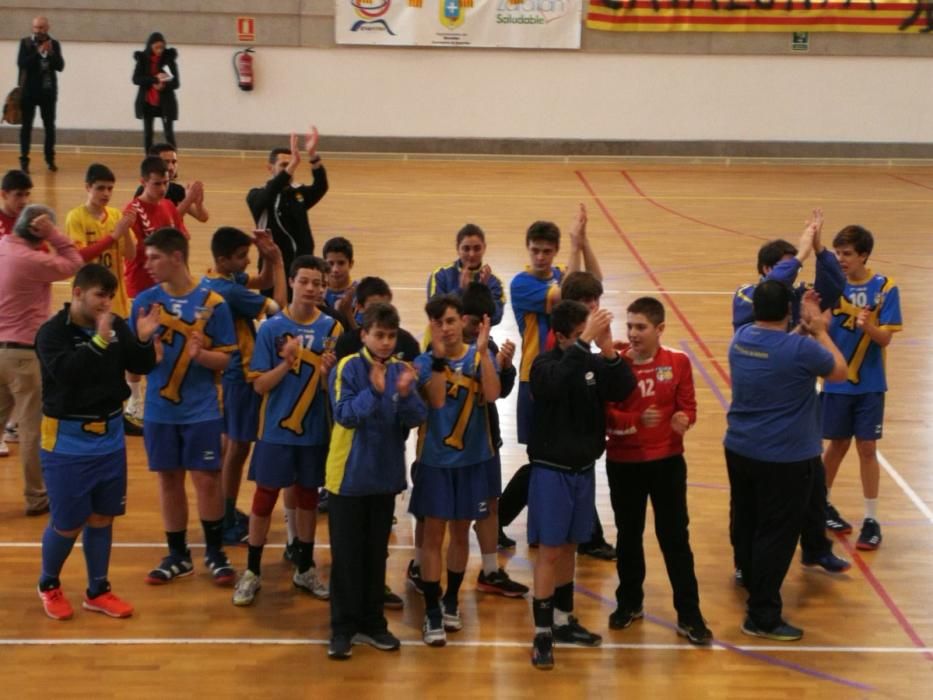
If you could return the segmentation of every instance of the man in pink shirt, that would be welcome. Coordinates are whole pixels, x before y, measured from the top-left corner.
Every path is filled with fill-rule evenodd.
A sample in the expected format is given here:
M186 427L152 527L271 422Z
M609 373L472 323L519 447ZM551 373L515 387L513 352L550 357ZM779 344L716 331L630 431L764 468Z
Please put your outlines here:
M19 417L20 455L24 475L26 515L35 516L48 512L49 506L40 466L39 453L41 410L41 381L39 365L34 346L37 329L50 316L51 282L70 278L83 264L82 258L71 240L55 227L53 210L41 205L30 205L23 210L11 234L0 239L0 425L4 425L15 406ZM43 244L47 245L51 252L41 251Z

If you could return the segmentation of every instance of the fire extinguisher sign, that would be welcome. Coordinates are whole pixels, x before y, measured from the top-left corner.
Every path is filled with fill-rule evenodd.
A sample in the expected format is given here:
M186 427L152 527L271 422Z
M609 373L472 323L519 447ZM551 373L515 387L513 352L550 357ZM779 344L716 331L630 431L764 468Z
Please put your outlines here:
M238 41L243 42L254 42L256 37L255 30L255 18L251 17L240 16L236 18L236 30Z

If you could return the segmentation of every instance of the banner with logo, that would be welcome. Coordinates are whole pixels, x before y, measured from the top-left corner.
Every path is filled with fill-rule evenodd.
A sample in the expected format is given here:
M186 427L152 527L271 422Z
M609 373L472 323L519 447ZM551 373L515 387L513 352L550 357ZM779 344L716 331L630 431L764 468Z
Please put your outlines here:
M924 33L933 31L933 0L915 0L900 2L885 2L873 0L589 0L585 26L591 29L610 31L784 32Z
M336 43L341 44L355 44L397 46L451 46L550 49L580 49L582 0L336 0Z

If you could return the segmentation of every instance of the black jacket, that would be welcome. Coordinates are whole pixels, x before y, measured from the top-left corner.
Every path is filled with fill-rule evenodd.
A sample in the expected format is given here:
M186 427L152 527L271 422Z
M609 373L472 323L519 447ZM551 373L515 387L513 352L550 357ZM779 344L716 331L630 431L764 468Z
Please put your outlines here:
M589 347L578 341L564 352L557 348L538 355L532 366L530 380L534 404L532 429L528 449L530 459L545 466L573 471L582 471L592 466L605 450L606 438L605 405L607 401L623 401L636 386L636 380L628 364L618 357L612 362L590 352Z
M178 119L178 106L175 92L180 86L180 79L176 61L177 51L173 48L166 48L160 58L159 65L160 69L167 67L173 77L160 93L160 104L162 116L166 119L174 121ZM134 52L135 66L132 82L139 87L135 103L135 115L137 119L143 119L146 94L151 86L157 82L150 70L150 62L151 50Z
M282 252L286 273L288 273L292 262L298 255L314 255L314 243L308 219L307 211L321 200L328 191L327 173L324 167L311 168L312 184L292 187L292 178L284 170L268 180L264 187L251 189L247 196L247 203L257 226L263 214L267 217L265 227L271 230L275 242ZM289 299L292 292L289 288Z
M52 38L52 52L48 57L48 83L44 89L43 84L42 58L38 50L38 46L31 35L22 39L20 43L17 64L23 75L23 96L36 100L45 95L51 94L53 98L57 98L57 72L63 71L64 63L60 43Z
M88 331L70 322L69 303L65 307L41 326L37 334L36 351L41 365L43 415L55 418L77 417L102 419L121 409L123 402L131 394L123 374L127 371L137 374L148 374L157 363L153 342L140 343L125 321L119 317L113 316L113 338L105 351L91 343Z

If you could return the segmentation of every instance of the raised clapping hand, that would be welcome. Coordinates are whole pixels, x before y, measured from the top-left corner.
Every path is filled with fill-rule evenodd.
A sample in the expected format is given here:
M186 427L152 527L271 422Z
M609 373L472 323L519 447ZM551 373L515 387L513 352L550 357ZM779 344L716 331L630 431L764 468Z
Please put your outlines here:
M587 212L584 204L580 203L570 231L571 244L577 246L581 244L586 237L586 228L588 220Z
M112 326L112 315L109 311L99 314L96 320L96 332L104 341L108 342L111 340Z
M253 232L253 240L261 256L270 263L276 263L282 259L281 251L274 240L270 229L255 229Z
M476 340L477 353L482 357L486 356L488 351L491 325L490 319L488 315L484 315L478 327L478 334Z
M140 341L144 343L148 341L156 332L160 324L161 310L162 308L160 304L152 304L147 311L140 308L137 318L136 327L137 336Z
M279 355L289 367L293 367L298 359L300 348L300 342L297 337L287 337L280 350Z
M814 233L812 241L812 247L815 253L818 254L822 252L824 248L821 241L821 233L824 222L823 210L820 208L815 208L813 210L811 219L807 221L807 225L814 228Z
M504 370L510 368L512 365L516 346L512 341L507 339L500 347L497 359L500 369Z
M401 397L408 397L411 393L415 382L416 376L411 366L407 364L404 364L396 382L396 389Z
M378 394L382 394L385 390L385 383L387 368L385 364L377 359L374 359L371 365L369 376L373 389Z
M306 134L305 143L305 148L308 154L309 159L313 159L316 155L316 151L319 139L319 133L315 125L310 125L310 131Z
M290 154L290 159L285 169L290 176L293 176L300 162L301 158L300 151L298 145L298 137L295 133L291 133L289 142Z

